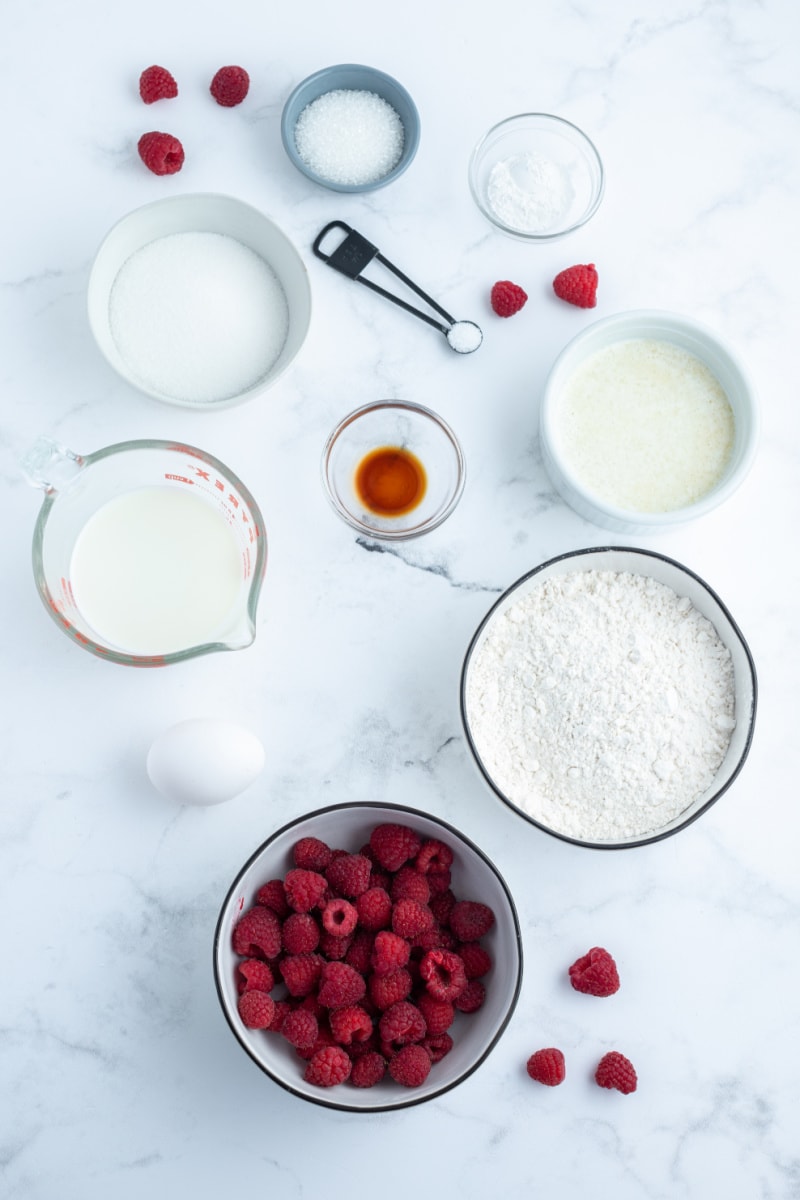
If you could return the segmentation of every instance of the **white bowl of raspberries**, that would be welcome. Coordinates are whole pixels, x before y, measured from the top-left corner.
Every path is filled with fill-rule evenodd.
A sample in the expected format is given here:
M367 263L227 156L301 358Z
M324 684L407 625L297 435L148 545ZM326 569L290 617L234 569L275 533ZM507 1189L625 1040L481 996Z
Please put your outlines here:
M516 1006L522 979L521 933L515 906L505 881L485 854L464 835L440 819L404 806L349 803L324 808L285 825L255 851L235 879L222 906L215 934L214 974L223 1014L240 1045L266 1074L296 1096L339 1110L376 1112L409 1106L442 1094L470 1075L486 1058L502 1034Z

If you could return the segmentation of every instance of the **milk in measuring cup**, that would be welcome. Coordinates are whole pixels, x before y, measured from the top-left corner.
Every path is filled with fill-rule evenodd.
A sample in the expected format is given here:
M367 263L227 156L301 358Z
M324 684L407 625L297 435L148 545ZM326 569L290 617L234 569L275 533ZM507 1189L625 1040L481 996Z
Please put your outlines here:
M234 535L221 511L185 490L160 485L131 490L107 502L91 516L75 540L70 573L76 607L103 641L131 654L158 655L173 653L220 639L233 618L243 581L242 558Z

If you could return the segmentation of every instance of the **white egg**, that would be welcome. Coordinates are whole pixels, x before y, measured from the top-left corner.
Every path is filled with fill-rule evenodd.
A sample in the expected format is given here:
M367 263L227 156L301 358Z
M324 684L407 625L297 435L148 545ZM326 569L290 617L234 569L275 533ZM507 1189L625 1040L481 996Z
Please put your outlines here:
M163 795L181 805L215 805L230 799L242 792L255 780L264 767L265 757L263 746L254 734L233 722L215 718L191 718L166 729L153 743L147 756L147 773L154 787Z

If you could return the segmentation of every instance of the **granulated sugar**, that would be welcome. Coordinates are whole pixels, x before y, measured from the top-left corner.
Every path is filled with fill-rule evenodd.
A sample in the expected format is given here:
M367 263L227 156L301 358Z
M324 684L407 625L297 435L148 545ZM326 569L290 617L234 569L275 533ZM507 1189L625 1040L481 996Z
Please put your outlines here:
M110 291L109 314L112 337L129 372L143 385L180 401L209 404L230 399L258 383L276 362L285 342L289 324L288 305L283 288L269 265L253 250L229 236L208 232L185 232L158 238L133 254L122 266Z
M669 823L708 788L725 756L735 724L732 657L712 626L685 598L645 575L588 570L553 576L534 586L489 623L486 639L475 648L469 668L465 699L467 718L476 750L494 783L512 803L557 832L586 841L617 840L645 835Z
M404 129L400 117L391 105L376 93L361 90L337 89L320 95L300 113L295 126L294 135L297 152L309 169L328 181L341 185L361 186L377 182L391 171L401 159L404 143Z

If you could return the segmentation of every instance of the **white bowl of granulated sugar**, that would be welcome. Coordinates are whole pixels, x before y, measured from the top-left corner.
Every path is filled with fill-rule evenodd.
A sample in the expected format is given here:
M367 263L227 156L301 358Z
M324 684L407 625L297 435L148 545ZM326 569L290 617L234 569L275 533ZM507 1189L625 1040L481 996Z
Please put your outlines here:
M736 779L750 751L756 713L757 683L753 660L744 637L722 601L698 575L670 558L640 549L608 547L575 551L547 561L516 581L490 609L468 646L461 678L461 711L469 746L487 783L510 808L538 828L574 844L608 849L644 845L678 832L711 807Z

